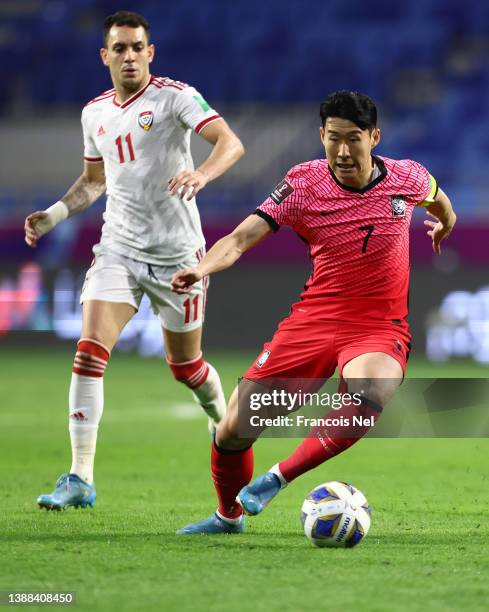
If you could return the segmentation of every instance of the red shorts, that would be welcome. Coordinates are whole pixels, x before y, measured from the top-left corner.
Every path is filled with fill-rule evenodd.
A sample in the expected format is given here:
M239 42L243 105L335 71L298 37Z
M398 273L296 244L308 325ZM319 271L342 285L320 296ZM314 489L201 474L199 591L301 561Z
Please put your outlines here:
M244 374L244 378L254 380L268 378L323 379L331 377L338 366L340 376L346 363L362 354L372 352L382 352L391 356L399 362L404 374L410 350L410 336L408 324L404 322L374 321L363 321L353 322L326 320L319 320L294 308L292 314L281 322L271 341L264 344L263 350L257 359Z

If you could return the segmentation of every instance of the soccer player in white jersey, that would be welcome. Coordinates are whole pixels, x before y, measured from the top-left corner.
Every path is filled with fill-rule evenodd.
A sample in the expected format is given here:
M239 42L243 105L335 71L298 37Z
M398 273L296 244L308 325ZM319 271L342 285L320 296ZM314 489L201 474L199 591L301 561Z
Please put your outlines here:
M93 474L97 432L103 409L103 375L112 349L124 327L137 311L143 295L147 294L162 323L167 360L174 377L190 388L209 417L211 430L219 422L225 411L225 400L218 374L212 366L204 361L201 350L201 337L207 281L200 282L188 296L177 295L171 291L171 277L177 270L197 265L204 252L204 239L194 196L210 181L221 175L243 155L244 150L240 140L194 88L175 80L151 76L149 68L156 50L149 40L149 24L141 15L121 10L104 21L104 45L100 52L103 63L108 67L114 87L89 102L83 110L84 172L62 198L48 209L30 214L25 221L25 241L32 247L61 221L88 208L106 191L107 201L101 240L94 248L95 259L87 273L80 300L83 305L82 331L75 358L69 395L69 427L72 450L71 470L60 477L53 493L38 497L40 507L59 510L71 506L93 506L96 496ZM195 170L190 151L191 129L213 146L210 156Z

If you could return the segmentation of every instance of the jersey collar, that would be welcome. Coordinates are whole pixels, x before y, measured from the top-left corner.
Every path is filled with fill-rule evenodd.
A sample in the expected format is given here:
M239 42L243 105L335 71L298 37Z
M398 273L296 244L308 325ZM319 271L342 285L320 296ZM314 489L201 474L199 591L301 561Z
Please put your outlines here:
M114 93L113 102L116 106L122 109L126 108L128 106L143 94L146 90L152 81L152 76L150 73L148 80L144 86L129 98L122 103L119 103L116 99L116 93Z
M355 193L363 194L378 185L387 175L387 170L385 165L382 159L376 156L372 155L372 157L380 172L379 176L362 188L357 188L346 185L340 182L332 170L328 162L328 170L331 176L338 186L347 191Z

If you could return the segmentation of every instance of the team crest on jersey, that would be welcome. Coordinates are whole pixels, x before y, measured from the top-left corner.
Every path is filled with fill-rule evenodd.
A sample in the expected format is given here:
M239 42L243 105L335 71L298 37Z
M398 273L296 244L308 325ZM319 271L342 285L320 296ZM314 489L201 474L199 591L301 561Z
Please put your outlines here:
M265 350L261 355L257 361L256 364L257 367L260 368L265 364L269 357L271 353L271 351L269 350Z
M146 131L149 131L153 123L153 115L152 111L144 111L139 114L138 119L138 125Z
M275 188L270 195L270 198L277 204L281 204L292 192L293 194L294 189L290 183L284 178Z
M392 217L404 217L406 208L406 202L404 197L399 195L391 196Z

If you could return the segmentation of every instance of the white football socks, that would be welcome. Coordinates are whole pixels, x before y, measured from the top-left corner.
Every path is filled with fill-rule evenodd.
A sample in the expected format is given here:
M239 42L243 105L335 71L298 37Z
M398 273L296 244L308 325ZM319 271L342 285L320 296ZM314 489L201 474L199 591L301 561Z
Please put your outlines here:
M273 465L268 471L276 475L278 478L280 482L281 486L281 488L285 488L288 484L281 472L279 466L278 462L277 464Z
M226 411L226 402L221 382L219 375L215 369L211 364L207 363L209 370L208 376L205 382L193 390L194 399L200 404L210 419L209 427L213 432L216 426L223 417Z
M72 463L70 472L75 474L88 483L92 485L98 426L103 412L103 377L92 377L72 373L69 397L69 428L72 451Z

